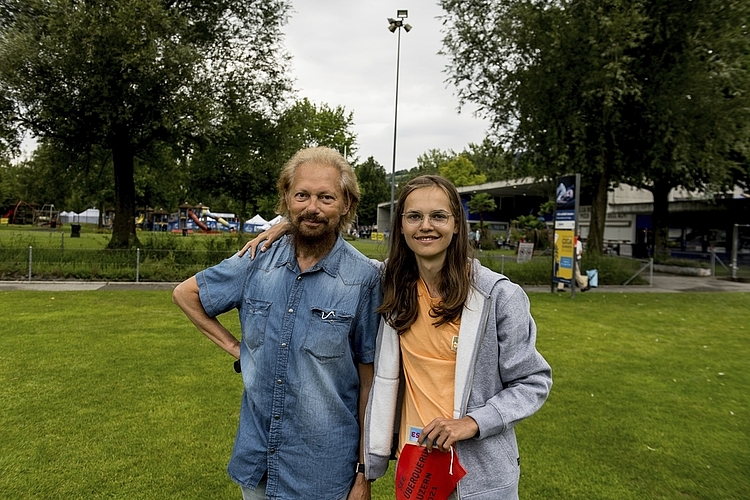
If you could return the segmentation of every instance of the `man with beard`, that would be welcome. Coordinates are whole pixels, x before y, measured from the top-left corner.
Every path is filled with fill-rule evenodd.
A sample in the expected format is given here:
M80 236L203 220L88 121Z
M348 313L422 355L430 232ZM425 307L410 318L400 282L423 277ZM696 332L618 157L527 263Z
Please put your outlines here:
M379 268L344 241L340 234L353 219L360 195L353 169L339 153L327 148L308 148L296 153L283 168L278 183L280 199L278 211L289 219L293 230L276 245L254 261L236 255L176 286L172 298L202 333L238 360L234 368L241 370L244 385L239 426L228 470L230 476L241 486L244 499L370 499L370 487L363 474L360 430L372 380L375 343L379 319L376 311L381 301ZM232 309L239 311L242 334L240 342L215 317Z

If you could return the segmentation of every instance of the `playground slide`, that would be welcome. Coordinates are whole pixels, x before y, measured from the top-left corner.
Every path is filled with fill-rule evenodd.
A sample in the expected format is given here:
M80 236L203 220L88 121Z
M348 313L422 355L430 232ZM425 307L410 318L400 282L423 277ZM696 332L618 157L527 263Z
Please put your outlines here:
M145 214L141 214L141 216L136 219L135 223L136 225L140 225L144 222L145 216Z
M212 212L205 211L203 214L214 219L219 223L226 227L229 227L229 223L224 219L211 213Z
M209 231L208 227L204 224L192 210L188 210L188 215L194 222L199 228L205 231Z

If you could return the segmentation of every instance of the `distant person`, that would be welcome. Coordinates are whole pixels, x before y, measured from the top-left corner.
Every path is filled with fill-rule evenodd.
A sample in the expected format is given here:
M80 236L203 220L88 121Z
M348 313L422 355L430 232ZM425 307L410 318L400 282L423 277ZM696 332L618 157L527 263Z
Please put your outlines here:
M478 249L480 248L481 238L481 233L480 229L477 225L474 230L469 233L471 243L474 248Z
M356 500L370 498L370 484L365 478L360 463L365 462L360 430L371 383L381 295L380 268L357 252L341 236L353 218L360 195L353 169L338 152L324 147L300 150L283 167L278 184L280 200L278 210L289 219L292 233L254 261L236 255L176 286L172 298L201 332L238 361L244 385L238 432L228 469L229 475L241 486L244 499L285 499ZM232 309L239 310L242 333L240 341L215 318Z
M581 266L583 249L582 243L579 236L577 234L574 238L574 251L575 255L574 278L577 285L582 292L590 291L589 281L588 276L583 274L581 270ZM557 287L558 291L563 291L565 286L564 282L558 282ZM558 235L556 232L556 239Z
M575 271L574 276L577 284L583 293L590 289L588 276L582 273L581 266L583 250L582 241L581 243L580 235L576 235L574 239L575 254L576 260Z

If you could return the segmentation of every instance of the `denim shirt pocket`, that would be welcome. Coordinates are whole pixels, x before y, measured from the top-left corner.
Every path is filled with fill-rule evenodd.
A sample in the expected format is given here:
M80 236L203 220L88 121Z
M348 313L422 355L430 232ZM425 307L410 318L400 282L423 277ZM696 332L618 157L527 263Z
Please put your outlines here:
M311 317L306 334L303 349L311 354L321 362L333 361L343 356L349 345L349 334L354 316L341 310L335 310L318 307L311 307Z
M265 336L265 331L270 309L272 303L248 298L246 300L243 324L247 326L243 330L243 340L249 349L255 349L263 345Z

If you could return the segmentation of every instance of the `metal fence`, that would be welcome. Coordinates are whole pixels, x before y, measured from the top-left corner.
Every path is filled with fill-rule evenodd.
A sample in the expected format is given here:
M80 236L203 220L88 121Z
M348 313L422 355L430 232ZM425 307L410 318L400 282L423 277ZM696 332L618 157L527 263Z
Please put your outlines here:
M145 281L181 281L201 270L216 264L232 255L234 251L155 250L138 248L130 250L66 249L37 248L30 246L26 248L0 248L0 279L26 280L31 281L35 279L46 280L56 279L65 280Z

